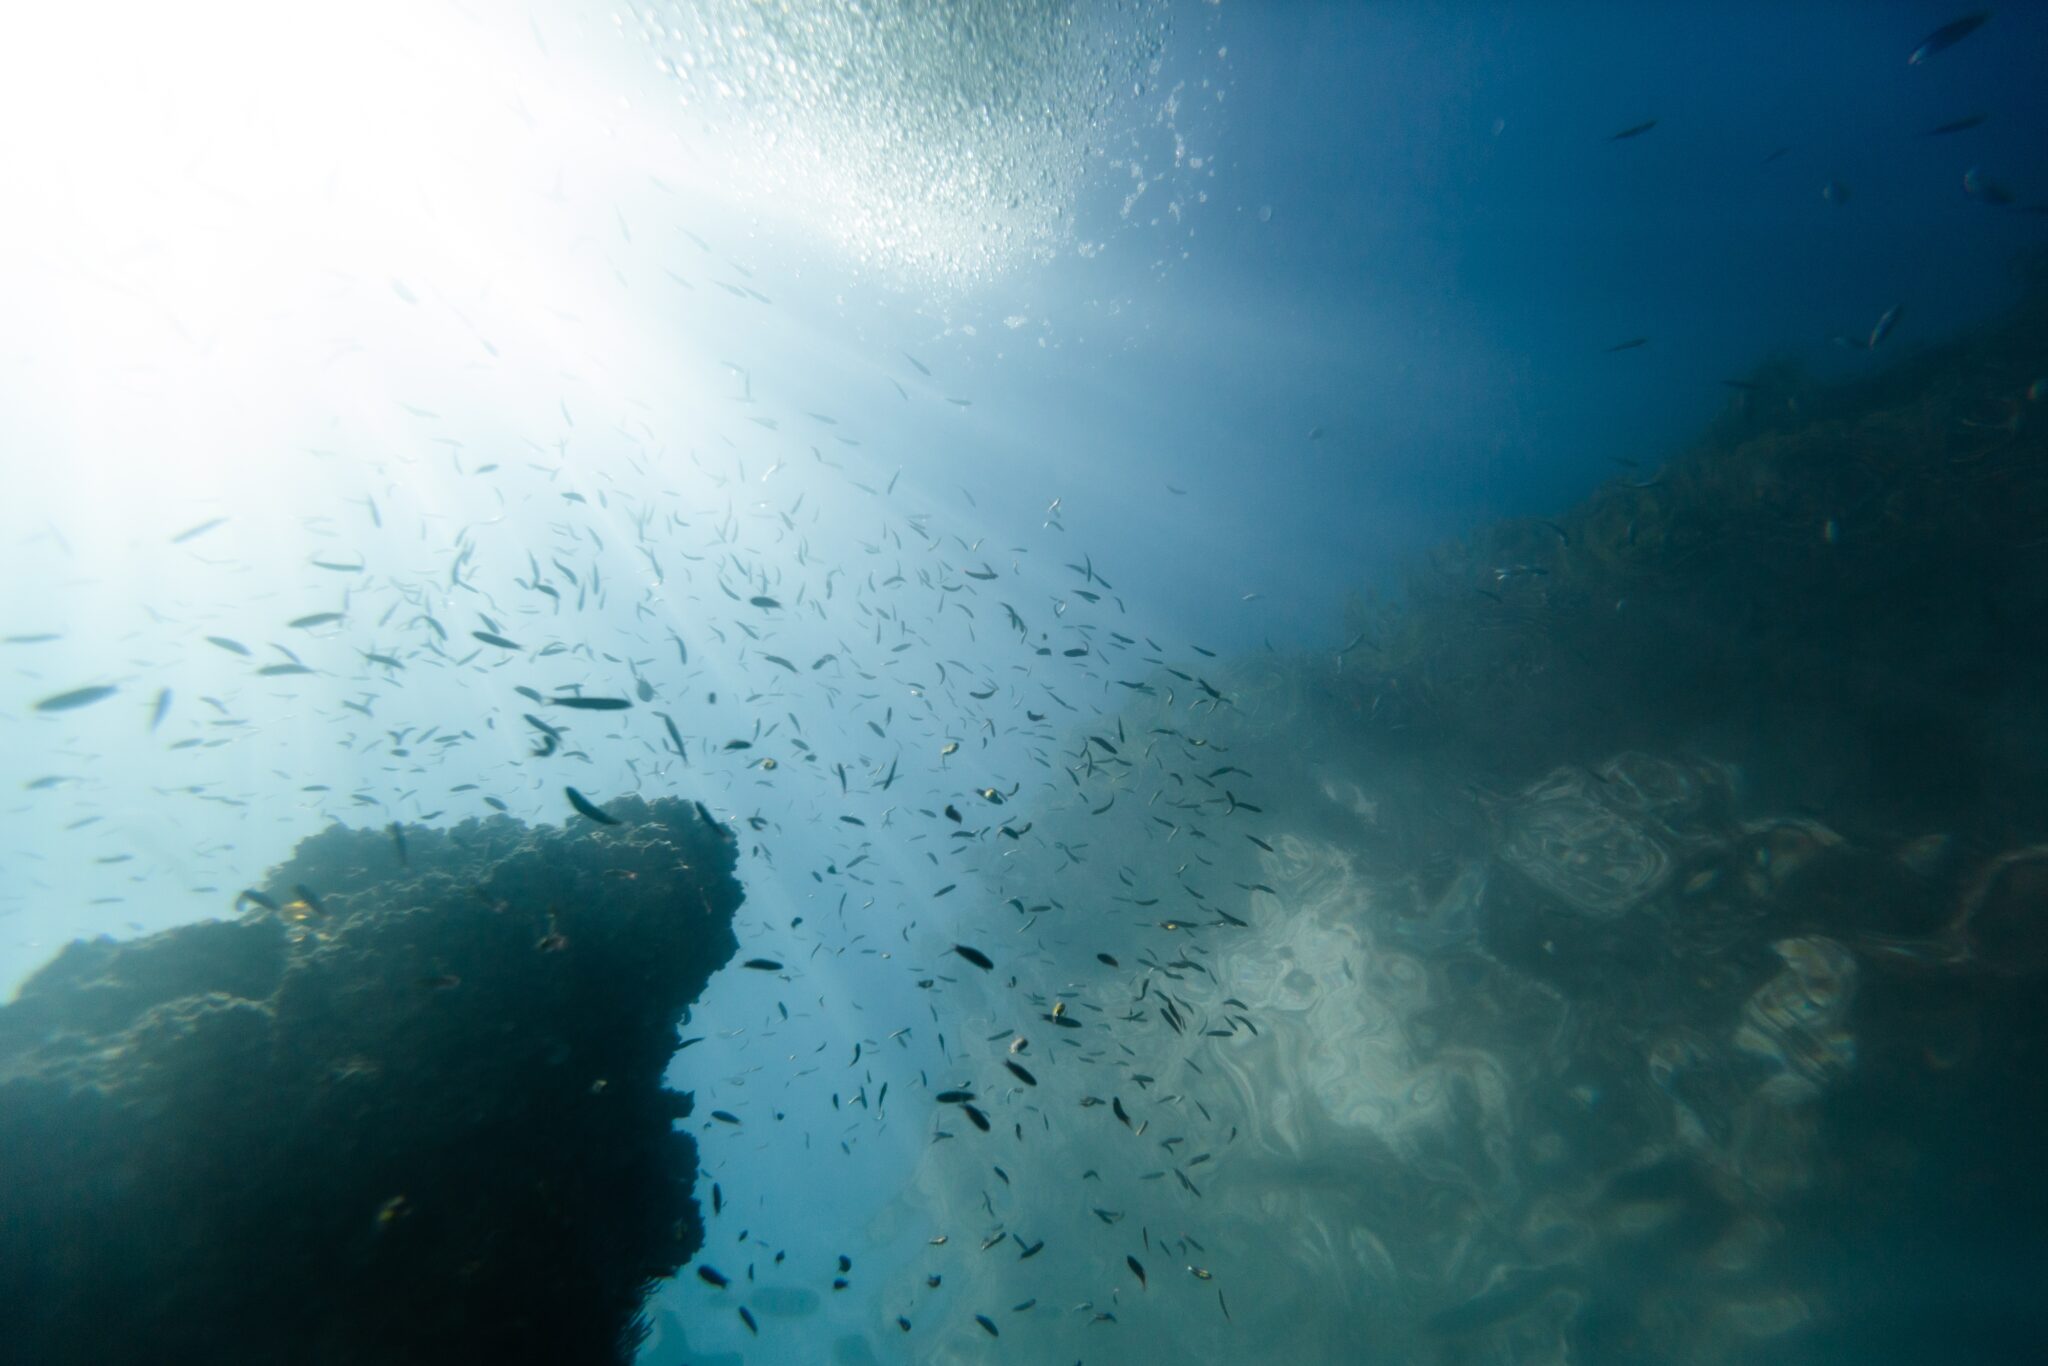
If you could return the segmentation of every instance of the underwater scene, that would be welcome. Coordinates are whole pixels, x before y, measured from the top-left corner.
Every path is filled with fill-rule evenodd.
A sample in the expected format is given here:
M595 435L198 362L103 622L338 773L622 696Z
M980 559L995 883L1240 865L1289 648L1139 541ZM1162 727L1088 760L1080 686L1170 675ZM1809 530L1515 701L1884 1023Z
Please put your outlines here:
M33 3L0 18L0 1092L0 1360L25 1366L880 1363L1946 1364L2048 1360L2048 71L2048 5L1886 0L1628 5L1597 0L718 0Z

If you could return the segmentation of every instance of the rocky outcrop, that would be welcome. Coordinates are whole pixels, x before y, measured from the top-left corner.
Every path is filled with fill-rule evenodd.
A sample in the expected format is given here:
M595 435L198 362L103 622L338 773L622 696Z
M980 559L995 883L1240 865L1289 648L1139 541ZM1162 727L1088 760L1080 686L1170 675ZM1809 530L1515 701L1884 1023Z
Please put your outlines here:
M503 816L446 829L329 830L310 839L243 902L254 909L236 921L194 924L138 940L73 942L0 1013L0 1357L21 1362L605 1362L629 1360L645 1288L678 1268L701 1243L694 1141L676 1128L692 1099L663 1087L678 1019L736 947L730 922L740 898L732 836L694 802L624 798L609 804L618 825L531 828Z

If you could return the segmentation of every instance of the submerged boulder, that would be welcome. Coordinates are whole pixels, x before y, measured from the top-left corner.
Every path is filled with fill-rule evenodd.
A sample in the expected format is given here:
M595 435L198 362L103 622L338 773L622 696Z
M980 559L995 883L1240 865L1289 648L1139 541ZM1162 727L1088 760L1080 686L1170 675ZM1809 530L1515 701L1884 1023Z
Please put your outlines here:
M685 1262L702 1241L694 1140L674 1128L692 1100L663 1086L678 1019L736 947L730 921L741 899L732 836L694 802L625 798L609 804L617 826L528 827L504 816L447 829L330 830L309 839L245 901L256 908L238 921L194 924L133 941L74 941L0 1011L0 1355L22 1362L608 1362L630 1360L644 1290Z

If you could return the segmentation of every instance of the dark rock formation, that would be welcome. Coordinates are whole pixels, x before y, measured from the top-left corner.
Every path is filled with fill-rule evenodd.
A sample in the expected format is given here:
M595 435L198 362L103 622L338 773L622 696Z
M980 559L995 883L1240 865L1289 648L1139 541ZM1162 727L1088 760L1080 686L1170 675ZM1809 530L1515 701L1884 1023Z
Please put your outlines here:
M1775 804L1910 834L1968 824L1986 828L1989 848L2038 838L2035 811L2048 780L2048 651L2025 646L2048 630L2048 577L2040 569L2048 511L2048 422L2043 421L2041 359L2048 346L2048 265L2024 301L2002 320L1859 381L1830 389L1771 366L1744 383L1731 410L1696 447L1657 470L1633 469L1556 519L1501 521L1436 551L1396 602L1355 602L1345 638L1358 642L1347 660L1324 664L1313 684L1317 708L1380 762L1406 756L1424 771L1457 766L1462 779L1514 789L1566 761L1592 764L1619 751L1688 749L1740 764L1749 792Z
M729 921L740 900L732 836L690 801L613 801L617 827L529 828L504 816L451 829L329 830L305 841L261 891L278 908L126 942L73 942L0 1014L0 1358L27 1363L613 1362L629 1359L648 1283L674 1272L701 1243L694 1141L673 1129L692 1101L662 1086L678 1019L736 947Z

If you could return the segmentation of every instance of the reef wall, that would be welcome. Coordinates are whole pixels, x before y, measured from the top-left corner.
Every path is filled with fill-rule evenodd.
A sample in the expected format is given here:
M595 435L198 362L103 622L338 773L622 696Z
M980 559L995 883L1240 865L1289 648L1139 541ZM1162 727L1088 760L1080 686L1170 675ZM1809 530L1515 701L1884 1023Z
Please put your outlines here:
M701 1245L694 1140L674 1128L692 1100L663 1086L679 1018L734 949L735 842L698 804L625 798L609 804L618 825L531 828L503 816L446 829L328 830L309 839L251 896L243 919L191 925L130 942L74 941L0 1012L0 1356L19 1362L608 1362L630 1360L643 1292Z
M1308 662L1306 701L1375 758L1455 766L1463 778L1511 788L1536 779L1560 761L1590 763L1622 749L1686 746L1743 763L1750 787L1802 808L1916 833L1932 824L1983 826L1993 843L2026 837L2048 769L2048 653L2026 647L2048 621L2048 578L2041 571L2047 503L2048 267L2037 266L2026 302L1995 323L1852 384L1822 386L1786 363L1766 364L1735 385L1728 411L1692 448L1657 470L1638 464L1555 518L1502 520L1435 551L1395 602L1359 597L1348 615L1345 656Z
M1270 652L1143 680L1117 715L1078 722L1061 749L1071 788L1013 817L1037 835L1004 860L1000 885L1050 959L1026 1014L1010 992L951 987L962 1051L945 1084L973 1088L993 1125L935 1144L900 1219L931 1244L886 1290L907 1315L947 1293L1058 1361L1114 1355L1216 1366L1249 1360L1481 1363L2010 1362L2042 1356L2048 1209L2040 1136L2048 1126L2048 705L2048 379L2048 289L2006 319L1853 385L1825 386L1773 365L1738 383L1728 415L1692 449L1660 467L1650 458L1553 518L1498 522L1437 550L1390 599L1358 598L1336 649L1292 656ZM957 1314L919 1359L984 1361L987 1333ZM1050 1254L1027 1263L993 1249L1007 1237Z

